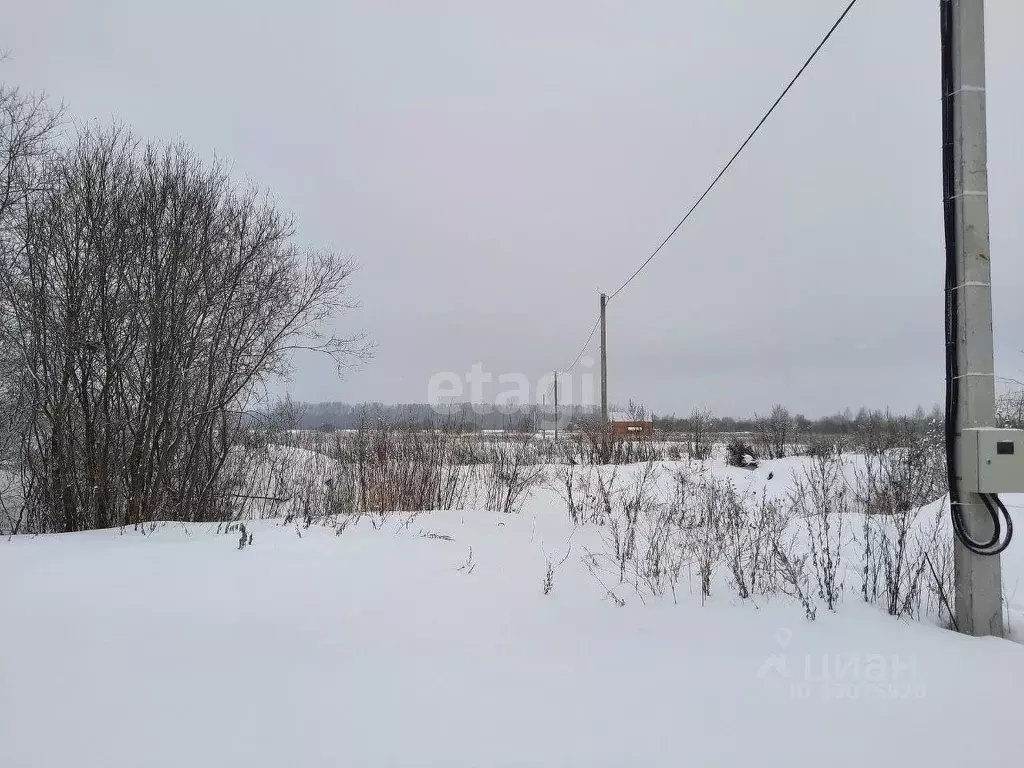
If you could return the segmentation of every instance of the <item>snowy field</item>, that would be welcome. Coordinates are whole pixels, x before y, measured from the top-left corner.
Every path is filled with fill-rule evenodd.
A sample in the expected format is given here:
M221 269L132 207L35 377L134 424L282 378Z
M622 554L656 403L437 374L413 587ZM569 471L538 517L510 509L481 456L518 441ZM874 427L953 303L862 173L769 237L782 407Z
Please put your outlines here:
M573 528L555 488L539 488L517 516L467 510L363 520L346 528L265 521L251 523L252 544L239 551L239 531L218 532L215 525L161 525L146 533L116 530L4 540L0 544L0 762L3 768L182 766L439 766L986 766L1022 764L1024 747L1015 735L1024 718L1024 647L1012 641L967 638L941 628L937 617L893 619L877 606L865 605L851 582L836 612L819 608L816 621L808 622L800 605L786 596L742 600L723 588L702 602L692 574L683 575L675 595L652 596L595 573L585 557L606 547L607 530L593 525ZM754 473L717 466L713 471L782 495L799 460L766 462ZM1024 619L1016 587L1024 571L1024 540L1003 556L1011 625L1020 634Z

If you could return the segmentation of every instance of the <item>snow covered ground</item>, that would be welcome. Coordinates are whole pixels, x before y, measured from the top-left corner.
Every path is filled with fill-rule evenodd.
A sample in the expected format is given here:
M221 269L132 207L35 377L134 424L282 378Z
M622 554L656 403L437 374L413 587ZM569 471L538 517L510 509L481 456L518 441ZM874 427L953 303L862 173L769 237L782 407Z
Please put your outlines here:
M722 590L705 604L685 590L678 602L617 590L626 605L619 606L583 563L582 552L601 549L601 529L573 528L552 489L534 493L519 516L462 510L391 518L377 530L367 519L337 535L333 527L252 523L253 545L238 550L239 533L217 533L215 526L164 525L149 533L105 531L0 541L0 764L3 768L181 766L645 766L892 766L1015 765L1024 758L1017 732L1024 710L1024 647L1011 641L966 638L925 621L896 620L861 602L851 588L837 613L820 610L816 622L806 622L800 606L784 598L743 601ZM1004 557L1009 599L1024 568L1023 540ZM786 475L793 462L768 462L747 479ZM548 561L556 565L549 595L542 589ZM1011 620L1024 627L1024 615L1014 608Z

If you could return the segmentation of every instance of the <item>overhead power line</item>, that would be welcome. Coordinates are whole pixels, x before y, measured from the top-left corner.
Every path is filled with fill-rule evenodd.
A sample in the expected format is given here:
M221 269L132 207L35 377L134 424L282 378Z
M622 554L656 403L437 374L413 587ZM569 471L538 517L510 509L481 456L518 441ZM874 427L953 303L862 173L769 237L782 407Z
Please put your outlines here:
M793 77L738 148L691 207L651 254L645 260L626 281L607 297L606 303L612 300L641 273L686 222L730 168L821 50L856 4L858 0L851 0ZM600 316L598 316L579 352L571 364L562 372L569 372L577 365L586 351L595 334L600 323Z
M851 0L841 14L768 110L761 118L750 133L696 201L671 231L657 247L627 280L608 296L609 302L635 279L640 273L657 255L690 217L725 174L777 107L856 4L858 0Z
M569 366L560 372L567 373L571 371L580 360L586 351L598 327L600 320L600 316L598 316L578 354Z

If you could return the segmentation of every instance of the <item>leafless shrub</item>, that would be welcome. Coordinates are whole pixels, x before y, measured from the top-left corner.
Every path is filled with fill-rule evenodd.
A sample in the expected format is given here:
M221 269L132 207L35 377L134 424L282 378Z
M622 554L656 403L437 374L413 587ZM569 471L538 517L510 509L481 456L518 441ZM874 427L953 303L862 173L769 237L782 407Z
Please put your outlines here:
M702 603L711 595L717 570L723 566L727 569L729 582L741 599L748 599L756 594L770 594L780 591L799 600L809 618L814 618L815 611L806 570L807 554L802 551L802 543L791 530L792 511L762 492L743 496L730 481L707 477L686 478L676 484L675 499L670 505L674 511L671 517L679 534L677 539L667 539L668 559L676 569L687 563L696 569ZM685 553L681 558L671 556L673 544Z
M883 602L888 613L895 617L910 616L919 617L923 607L942 613L935 601L949 597L949 580L952 574L951 543L942 525L941 509L930 522L923 519L921 508L885 515L865 515L861 541L863 556L862 581L862 595L867 603Z
M547 596L553 590L554 582L554 574L568 559L572 550L571 539L567 546L565 555L555 564L549 554L545 553L545 576L542 583L542 593Z
M818 596L829 610L834 610L845 588L841 578L841 566L844 541L843 535L845 522L852 509L840 459L834 455L815 456L794 479L789 498L796 514L802 518L805 524L812 565L818 588Z
M637 555L637 541L639 525L643 515L649 512L654 501L652 495L655 472L653 463L648 463L630 485L618 495L618 509L608 512L606 536L610 544L613 557L618 569L620 583L626 580L626 573L632 571ZM605 501L611 507L611 499L606 496Z
M703 461L711 458L714 445L713 416L709 410L694 408L689 418L688 451L689 457L694 460Z
M740 598L746 599L751 596L752 590L747 574L746 563L750 553L751 538L750 521L745 507L732 484L725 484L719 494L719 498L722 539L722 551L732 584Z
M667 584L668 563L665 544L659 532L665 530L659 527L665 522L665 511L655 494L658 471L653 462L648 462L628 484L620 488L615 488L615 471L607 479L598 472L597 479L598 491L595 495L597 505L591 515L603 524L602 536L606 550L600 555L591 555L590 568L612 572L618 584L630 584L642 599L641 586L660 595Z
M354 521L358 521L359 516L355 515L350 515L348 516L342 516L335 519L332 524L336 536L340 536L352 525Z
M726 445L726 461L728 465L743 468L756 468L758 455L755 448L738 436L733 436Z
M807 619L812 622L816 617L816 607L811 597L811 588L806 566L809 555L801 551L795 534L787 536L783 534L773 539L771 543L771 553L776 579L780 589L783 593L799 601L804 610Z
M770 543L775 531L785 526L781 506L778 501L768 498L764 491L759 494L755 492L749 497L743 497L731 483L724 481L719 483L718 491L720 510L723 560L729 571L729 580L740 599L747 599L760 592L769 593L774 590L770 569Z
M616 606L621 607L625 606L626 601L615 593L614 589L607 586L602 576L604 569L604 565L607 555L598 555L584 548L585 553L583 561L590 574L601 587L605 593L605 596L611 599Z
M995 407L995 414L997 423L1004 427L1020 429L1024 427L1024 384L1011 380L1003 380L1000 384L1001 390L997 396Z
M762 506L764 510L764 532L766 564L762 581L762 592L767 594L779 592L797 600L802 607L807 620L814 621L817 610L806 565L811 556L804 541L792 524L794 517L794 509L792 505L785 508L778 502L764 499Z
M554 575L552 563L547 561L546 566L546 570L544 579L542 583L542 594L547 595L550 593L553 588L554 580Z
M659 496L656 490L659 473L653 463L647 463L623 499L621 515L617 514L610 525L613 544L623 543L616 550L619 555L620 580L628 567L637 590L642 585L651 594L660 596L670 590L676 600L676 586L688 557L680 524L690 488L687 480L688 474L682 469L673 475L670 496L667 501ZM622 532L618 531L619 526L614 520L622 517ZM623 563L623 559L632 560L632 564Z
M695 495L697 516L696 525L690 528L688 541L691 557L697 568L699 578L702 603L710 596L714 574L720 562L723 551L723 539L721 532L723 522L721 508L726 492L724 485L712 482L700 484Z
M927 498L932 461L907 461L920 453L890 451L863 461L828 452L810 459L794 480L787 499L770 498L766 490L741 492L734 484L701 471L676 472L667 485L653 482L653 463L638 471L626 485L615 486L615 473L597 472L594 481L595 511L588 517L577 503L576 520L605 522L603 554L592 556L588 567L610 574L607 583L629 584L639 595L676 595L676 586L684 569L694 576L693 589L704 603L716 588L720 572L740 599L782 593L799 602L808 621L816 618L819 605L834 611L845 592L852 535L850 517L856 515L864 521L862 594L870 602L881 602L893 616L920 615L922 610L948 614L952 567L949 538L940 509L930 522L919 513L920 507L904 512L881 514L880 498L888 505L904 499Z
M591 465L626 464L643 463L666 458L664 450L649 437L630 437L614 434L609 428L599 425L586 426L568 438L566 444L570 450L568 460L574 463Z
M670 508L665 504L644 504L640 513L641 532L637 555L637 573L648 591L655 595L663 595L668 587L675 595L675 586L684 561L682 548L673 540L677 535L677 530L674 526Z
M677 587L684 567L690 564L689 530L692 519L694 484L692 474L687 469L679 469L672 474L667 500L658 506L658 516L649 527L648 542L648 572L652 574L647 580L653 593L662 594L666 585L671 591L674 601L678 601Z
M928 548L922 555L930 576L926 586L925 603L926 612L939 616L945 614L950 627L957 629L956 617L952 604L954 592L954 575L953 552L951 543L940 535L936 535L935 540L936 546Z
M586 449L587 463L604 465L614 463L613 458L616 453L616 443L622 440L616 439L609 429L598 427L585 430L581 435L586 442Z
M929 433L914 436L903 445L865 456L863 466L856 471L856 483L859 503L867 514L890 514L918 508L940 497L945 493L946 477L945 454L941 436Z
M518 512L528 492L543 481L545 477L543 466L532 463L532 435L514 437L502 444L493 446L484 479L485 486L486 508L492 510L508 513Z
M554 472L556 485L556 491L561 497L567 508L571 522L575 525L580 525L586 522L586 512L588 508L593 508L594 499L591 489L592 474L589 470L574 463L558 465Z
M813 458L822 457L829 457L842 454L844 447L844 441L842 436L811 435L802 447L802 455Z
M615 468L606 476L601 471L596 471L597 487L596 492L592 497L592 503L590 508L588 521L600 525L607 524L612 518L614 511L614 500L616 492L617 468Z
M724 564L728 569L731 582L741 597L748 598L758 591L774 591L771 543L778 530L785 530L786 522L779 503L754 494L747 500L727 481L683 471L673 474L665 497L656 492L655 467L651 463L624 489L608 496L605 565L614 570L619 583L630 583L639 592L662 595L670 591L677 600L676 588L684 568L695 569L702 603L711 595L718 569Z
M456 570L467 574L472 574L476 566L473 556L473 551L472 547L469 547L467 558Z
M293 474L297 498L303 506L310 506L319 514L336 514L346 512L374 513L379 516L399 512L450 508L464 501L476 468L458 465L458 435L445 424L433 429L377 423L364 423L354 432L303 433L295 444L297 451L285 451L288 466L306 469Z
M923 606L940 596L948 593L945 582L948 573L946 549L950 547L940 522L941 514L929 525L922 519L921 508L942 496L945 490L945 456L941 436L931 431L912 430L908 428L899 433L899 446L881 449L867 455L863 467L856 472L856 499L864 517L860 539L862 558L861 595L866 602L882 601L892 616L919 615ZM935 594L929 598L926 593L930 588ZM927 578L938 578L930 586Z

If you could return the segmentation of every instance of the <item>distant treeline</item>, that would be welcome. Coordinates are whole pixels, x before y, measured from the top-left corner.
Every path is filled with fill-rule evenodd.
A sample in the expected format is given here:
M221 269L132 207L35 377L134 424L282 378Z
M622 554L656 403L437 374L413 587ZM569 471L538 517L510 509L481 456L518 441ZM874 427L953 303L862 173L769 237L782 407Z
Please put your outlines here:
M489 405L464 403L441 406L433 406L426 404L401 404L324 402L301 404L298 408L298 424L303 429L355 429L368 423L385 422L391 424L430 426L449 424L467 431L488 430L533 431L544 428L545 423L553 421L554 415L551 406L516 406L505 409ZM561 406L558 415L564 424L594 421L599 411L592 407L574 406Z
M838 414L811 419L799 413L791 417L792 429L797 433L828 435L845 435L857 433L876 425L902 423L920 425L942 423L944 413L936 404L930 412L919 406L912 414L901 414L886 410L861 408L855 413L849 408ZM780 406L776 406L771 413L738 418L728 416L718 417L702 411L702 416L709 420L709 430L716 432L756 432L762 429L766 419L780 412ZM688 432L693 430L694 416L679 417L671 416L653 416L655 429L667 432ZM788 411L781 409L783 416L788 418Z
M551 406L517 406L508 410L486 405L465 403L442 407L423 404L402 404L324 402L303 404L297 410L298 425L305 429L356 429L361 425L382 421L393 424L406 424L427 426L448 422L468 431L483 430L533 431L541 429L554 418ZM791 429L798 434L843 435L856 433L870 427L899 421L919 424L938 423L943 419L941 409L937 406L929 412L919 407L910 415L862 408L855 412L849 409L833 415L812 419L799 414L791 417ZM662 432L685 433L693 431L696 420L698 429L716 432L756 432L763 429L767 414L745 417L715 416L705 411L694 412L687 416L665 415L648 415L645 410L631 403L628 408L619 409L630 413L637 419L653 419L655 429ZM561 406L560 415L563 426L578 426L596 423L600 410L593 406ZM776 406L774 413L783 413L789 421L788 411Z

